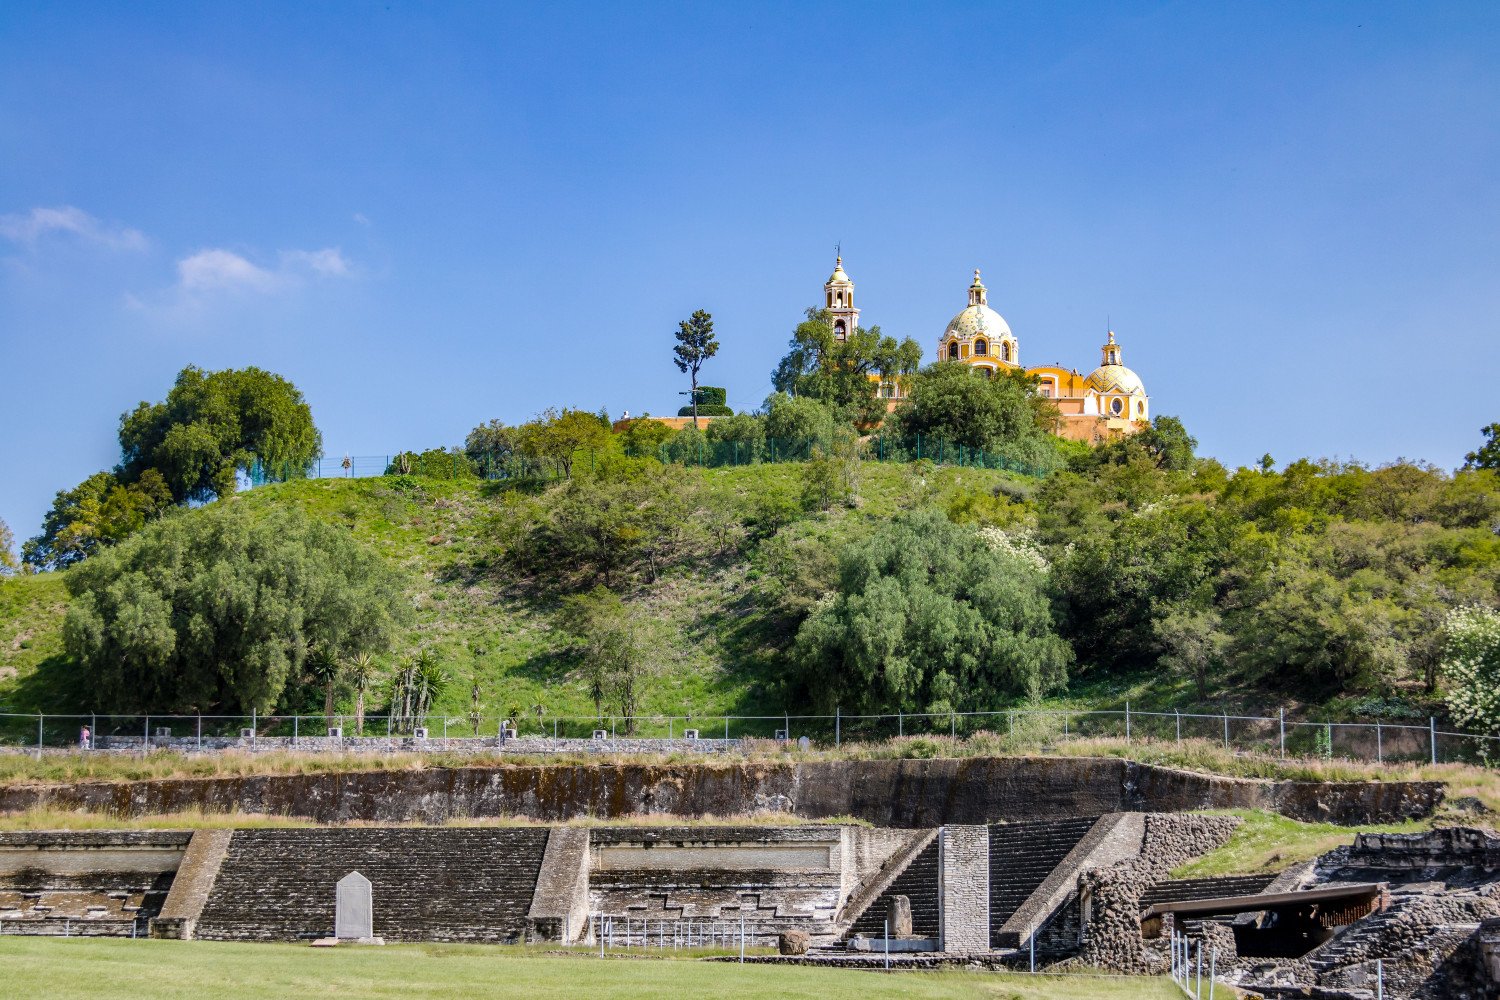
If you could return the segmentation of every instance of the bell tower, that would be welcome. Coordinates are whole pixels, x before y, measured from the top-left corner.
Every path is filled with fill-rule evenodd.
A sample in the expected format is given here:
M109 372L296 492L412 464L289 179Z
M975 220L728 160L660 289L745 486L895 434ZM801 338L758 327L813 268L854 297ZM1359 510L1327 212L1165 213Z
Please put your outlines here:
M843 341L858 328L859 309L854 306L854 284L842 267L842 255L836 255L835 270L825 286L825 311L829 314L836 341Z

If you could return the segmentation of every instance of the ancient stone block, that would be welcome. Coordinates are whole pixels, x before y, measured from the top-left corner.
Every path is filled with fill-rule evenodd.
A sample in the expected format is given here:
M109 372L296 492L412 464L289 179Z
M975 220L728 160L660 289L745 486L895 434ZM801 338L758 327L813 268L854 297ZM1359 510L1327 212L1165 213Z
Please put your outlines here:
M889 932L892 937L913 937L912 909L908 896L898 894L889 899L887 916Z
M778 947L779 954L793 956L806 954L809 948L811 939L809 934L805 931L794 929L785 931L779 936Z

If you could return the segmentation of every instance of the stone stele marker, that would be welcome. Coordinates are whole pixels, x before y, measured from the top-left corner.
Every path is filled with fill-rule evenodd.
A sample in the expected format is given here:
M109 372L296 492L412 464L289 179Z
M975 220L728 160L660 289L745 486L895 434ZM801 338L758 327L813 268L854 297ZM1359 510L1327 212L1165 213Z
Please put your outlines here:
M370 941L374 938L373 925L372 883L359 872L354 871L340 879L336 886L335 937L340 940Z

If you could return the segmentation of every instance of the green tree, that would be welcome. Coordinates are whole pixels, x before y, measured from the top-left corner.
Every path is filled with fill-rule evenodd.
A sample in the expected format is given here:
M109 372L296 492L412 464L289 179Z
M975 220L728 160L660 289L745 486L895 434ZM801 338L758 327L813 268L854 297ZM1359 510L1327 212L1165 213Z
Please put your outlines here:
M395 673L390 682L388 711L392 732L411 733L429 714L451 680L449 674L430 650L424 650Z
M713 335L713 322L710 314L702 309L694 311L688 320L680 322L676 337L677 343L673 350L674 362L680 371L690 375L690 398L694 427L698 427L698 376L704 362L717 354L720 345Z
M4 520L0 518L0 576L13 574L20 568L14 549L14 536L11 530Z
M615 708L626 718L626 734L634 734L641 702L652 675L648 653L648 632L639 614L612 591L600 585L590 591L570 596L564 600L561 616L562 625L576 640L591 698L595 704L597 717L603 717L606 706Z
M878 398L878 384L872 375L890 378L909 376L920 367L922 356L921 346L910 338L900 341L883 335L878 327L858 328L841 340L837 338L828 312L816 308L807 310L806 319L795 328L788 351L772 374L773 387L779 392L818 400L829 406L854 412L862 422L877 423L884 415L884 401Z
M346 675L355 695L356 735L363 735L366 712L366 704L369 693L374 688L377 677L377 664L370 652L362 650L351 657L347 664Z
M439 447L428 449L420 453L407 451L394 456L385 470L385 475L416 475L440 479L471 479L480 476L478 464L465 452L456 448L448 449Z
M501 468L508 462L515 451L518 437L518 428L509 426L498 420L491 420L472 429L465 438L464 453L477 469L487 474Z
M765 446L765 419L751 414L739 414L720 418L713 421L706 430L707 441L713 446L718 461L734 464L751 464L759 461L763 458Z
M1054 581L1063 629L1084 663L1109 670L1138 668L1155 662L1161 649L1155 623L1169 608L1193 600L1213 586L1222 568L1230 527L1211 505L1200 501L1159 501L1134 511L1114 511L1112 517L1082 519L1076 528L1057 537Z
M411 615L399 575L338 527L311 521L296 508L255 514L238 504L161 519L128 540L80 564L66 579L72 598L64 624L65 648L79 663L100 702L128 711L272 711L289 684L314 662L339 660L386 648L394 632Z
M1442 630L1443 638L1442 674L1447 684L1447 702L1451 716L1458 724L1477 728L1486 734L1500 730L1500 612L1482 605L1453 608L1448 614Z
M618 437L620 445L627 456L639 458L652 457L660 457L660 447L675 434L671 427L659 420L650 418L649 413L641 416L630 420Z
M992 546L978 532L953 524L934 511L902 516L842 554L838 594L803 622L790 655L808 695L825 709L840 704L870 711L945 711L991 707L1001 696L1034 696L1063 685L1073 652L1054 629L1046 591L1045 571L1033 560L1003 546Z
M1465 456L1465 469L1483 469L1500 470L1500 421L1481 428L1481 433L1487 438L1481 447Z
M939 447L975 449L1047 471L1059 465L1060 457L1046 426L1053 404L1034 393L1033 381L1023 373L1007 371L987 378L970 366L958 361L940 361L911 378L908 398L895 410L895 431L908 451L916 454L920 441L923 455L937 455Z
M609 448L612 427L607 419L598 414L576 409L548 409L534 420L522 425L518 430L516 448L523 456L536 463L551 463L565 476L571 476L575 456L580 452L602 452Z
M322 450L322 440L301 392L286 379L258 368L209 372L190 366L182 370L164 402L143 403L121 417L119 435L123 458L117 474L123 483L136 482L148 469L158 470L177 504L232 495L238 471L248 471L257 461L269 479L300 477Z
M22 550L26 563L39 569L64 568L128 537L172 507L172 497L160 473L152 468L143 471L135 482L125 483L109 471L96 473L71 490L59 491L45 516L40 534L26 542Z
M794 397L778 391L766 401L765 436L776 445L776 457L784 458L800 455L806 458L815 444L832 442L838 422L829 408L815 399L804 397Z
M1209 679L1215 671L1222 668L1230 638L1222 629L1222 618L1214 606L1196 607L1191 603L1183 602L1171 605L1159 612L1153 623L1155 635L1162 648L1161 663L1173 671L1191 679L1194 683L1200 700L1207 697Z
M811 457L801 469L802 502L805 509L825 512L840 504L851 504L857 494L860 469L859 442L852 434L824 445L815 446Z

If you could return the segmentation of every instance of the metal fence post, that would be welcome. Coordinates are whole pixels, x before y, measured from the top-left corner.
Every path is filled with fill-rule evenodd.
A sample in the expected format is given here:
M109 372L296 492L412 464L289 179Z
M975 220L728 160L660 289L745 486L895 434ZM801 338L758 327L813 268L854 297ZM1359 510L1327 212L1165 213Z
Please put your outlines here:
M196 746L200 751L202 747L202 719L201 712L197 715L196 722Z
M1227 711L1223 716L1224 747L1227 751L1230 745L1229 742L1229 720L1228 720Z
M833 708L833 745L838 747L840 733L839 706L835 705Z
M724 738L726 742L729 740L729 718L726 714L724 721Z
M1181 721L1180 710L1174 708L1174 713L1176 724L1176 742L1181 743Z
M1131 727L1130 704L1128 700L1125 703L1125 737L1128 744L1131 738Z
M294 714L293 719L294 727L294 731L292 739L292 745L296 747L299 735L299 716Z
M43 713L38 712L38 743L37 745L39 753L42 749L44 744L44 718Z
M1383 764L1383 741L1382 728L1380 723L1377 719L1376 725L1377 747L1377 764Z
M902 712L898 708L898 737L904 737L904 717Z
M1284 758L1286 754L1286 735L1285 710L1282 706L1279 710L1279 726L1280 756Z
M1430 762L1435 765L1438 761L1436 739L1437 733L1435 725L1435 717L1430 717L1429 721L1430 739Z

